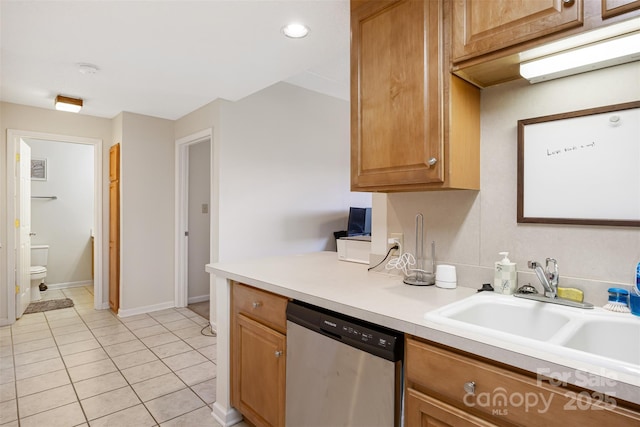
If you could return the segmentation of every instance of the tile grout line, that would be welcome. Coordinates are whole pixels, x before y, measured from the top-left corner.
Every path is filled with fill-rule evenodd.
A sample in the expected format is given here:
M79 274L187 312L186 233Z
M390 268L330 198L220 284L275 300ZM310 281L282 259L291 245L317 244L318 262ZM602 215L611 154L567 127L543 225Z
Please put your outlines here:
M166 422L206 407L210 409L209 405L198 393L194 391L192 387L203 383L209 380L213 380L217 378L217 375L212 378L199 382L190 386L181 377L177 375L177 371L172 368L160 357L153 351L153 347L151 347L135 334L135 330L128 326L126 322L124 322L116 316L112 315L112 318L118 322L118 325L123 325L129 333L133 334L136 338L131 341L138 341L143 345L145 349L149 351L168 369L171 374L175 375L184 386L183 390L187 389L194 394L204 406L201 406L191 411L163 421ZM99 328L92 328L88 325L88 321L78 309L78 306L74 304L75 316L68 316L71 318L77 317L91 334L98 344L100 349L105 352L106 355L109 360L114 366L116 370L122 377L127 385L110 391L118 390L128 386L134 393L151 417L158 425L160 424L157 419L153 415L147 406L147 402L143 402L139 395L134 388L132 383L124 376L120 367L114 362L113 358L106 350L103 344L94 333L94 330ZM86 422L89 423L89 420L77 391L76 385L71 377L69 370L70 368L64 358L61 351L55 334L50 322L54 320L48 318L44 312L43 315L46 325L56 347L56 350L60 357L69 381L73 388L77 401L80 406ZM159 325L163 327L166 331L160 333L170 333L178 340L174 342L181 342L187 345L192 350L176 354L177 355L193 351L202 356L207 360L201 363L210 362L215 365L217 365L214 361L200 352L197 348L185 341L185 339L175 334L174 331L166 328L165 323L163 323L150 314L146 313L147 317L151 319ZM14 333L13 328L11 328L11 338L14 378L15 380L14 385L16 392L16 409L18 409L17 376L15 358L13 337ZM196 327L200 326L197 321L192 318L201 316L193 316L186 316L175 308L171 311L183 317L181 320L190 320ZM95 418L98 419L109 416L137 405L138 404ZM208 322L200 331L201 336L215 337L215 335L208 335L204 333L204 329L208 326L210 327L210 323ZM158 396L148 401L151 401L168 395L174 392L172 392ZM47 411L65 406L67 405L62 405L55 408L46 409ZM108 392L103 392L91 397L99 396ZM159 376L148 378L140 382L159 377ZM132 367L144 365L144 363L131 366ZM187 366L181 369L187 369L191 366ZM20 418L18 413L18 423L20 423ZM72 299L74 297L63 294ZM148 335L150 336L159 335L159 334ZM90 377L92 378L96 378L100 376L99 374L97 377ZM46 412L45 410L37 413ZM61 336L68 335L66 334L62 334ZM130 342L129 340L122 343ZM107 334L106 336L115 334ZM38 413L29 415L36 415ZM198 366L196 364L192 366ZM77 365L82 366L83 364ZM116 345L121 343L116 343Z
M152 347L148 346L142 339L135 334L135 330L129 327L126 322L124 322L116 316L114 314L114 318L121 324L127 328L128 332L132 333L137 339L130 341L140 341L144 347L148 350L165 366L169 369L170 373L174 374L182 383L185 387L185 389L188 389L197 396L204 405L204 406L208 407L208 403L204 401L200 395L193 390L191 386L186 383L171 367L166 364L163 359L153 352ZM160 425L160 423L153 414L152 414L147 405L140 396L133 386L133 385L138 383L131 383L123 373L119 366L114 362L112 357L106 350L104 345L100 341L91 328L87 325L85 320L83 318L83 321L94 337L100 346L107 355L109 359L114 365L117 371L123 378L132 391L140 401L140 404L142 404L150 415L153 418L157 425ZM167 332L161 332L164 333L170 333L180 341L184 343L192 349L191 351L196 351L197 353L203 355L197 349L188 343L182 338L173 333L173 331L169 330L160 322L156 318L150 314L146 313L147 316L155 321L159 325L163 327ZM195 325L199 327L197 323L181 313L174 309L174 312L179 314L188 320L191 320ZM176 391L154 397L148 401L151 401L163 397L175 392ZM159 376L148 378L139 382L143 382L155 378L157 378L162 375L157 375ZM97 419L112 415L120 411L117 411L98 418ZM130 368L143 365L145 363L141 363L141 364L128 367L127 369ZM163 422L166 422L173 419L181 416L185 414L182 414ZM207 361L213 362L205 356L204 356ZM108 392L106 392L95 395L97 396ZM133 406L126 408L120 410L122 410L131 408ZM193 410L201 409L203 407L200 407ZM150 336L159 335L159 334L150 335ZM201 382L198 383L193 385L201 384ZM217 378L217 374L213 379ZM130 342L129 340L124 342ZM184 354L185 352L178 354Z
M138 338L134 331L127 326L126 323L121 321L128 330L150 351L157 357L160 362L161 362L169 369L170 373L174 374L185 386L188 389L199 398L201 402L203 402L205 407L208 407L208 403L203 400L200 395L193 390L180 376L178 376L174 370L164 362L165 361L152 351L153 347L149 347L142 339ZM142 404L156 422L158 426L161 424L153 415L146 404L140 397L136 391L130 383L130 386ZM193 350L189 351L195 351L199 354L201 354L196 348L192 346L179 336L176 335L171 331L167 329L167 331L183 342ZM171 393L175 393L176 391L152 398L148 402L152 401L159 398L170 395ZM176 418L177 418L182 416L186 414L181 414L169 419L162 422L164 423ZM152 315L148 314L149 318L150 317L159 324L164 327L162 323L157 321ZM129 382L123 374L125 381ZM205 355L204 357L209 361L210 361ZM194 411L199 409L202 407L194 409ZM217 372L215 378L213 379L217 379ZM182 315L182 314L176 311L175 312ZM197 327L201 326L196 324ZM185 319L188 319L185 315ZM117 366L116 364L116 368L119 369ZM191 410L187 413L192 412ZM187 353L185 352L180 354ZM156 377L152 377L151 379ZM202 334L202 329L201 332ZM216 366L217 368L217 363ZM140 365L135 365L138 366Z

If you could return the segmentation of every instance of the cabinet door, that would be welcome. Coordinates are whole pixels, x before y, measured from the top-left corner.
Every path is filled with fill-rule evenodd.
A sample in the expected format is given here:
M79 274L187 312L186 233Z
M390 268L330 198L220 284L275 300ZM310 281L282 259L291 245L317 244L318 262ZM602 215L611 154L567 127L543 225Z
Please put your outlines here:
M602 18L604 19L623 14L640 8L640 0L602 0Z
M429 396L412 389L407 389L406 398L406 423L407 427L443 427L447 426L456 427L475 427L479 426L486 427L495 426L495 424L483 420L454 407Z
M236 334L234 356L238 365L237 373L238 410L257 426L285 426L285 380L286 370L285 359L286 339L284 335L269 328L239 313L237 317Z
M453 0L453 47L452 62L457 62L492 52L541 37L583 25L583 0L490 0Z
M371 1L359 3L351 12L352 45L351 50L351 183L353 190L372 191L379 187L444 182L442 122L442 25L442 1L395 0L391 1Z

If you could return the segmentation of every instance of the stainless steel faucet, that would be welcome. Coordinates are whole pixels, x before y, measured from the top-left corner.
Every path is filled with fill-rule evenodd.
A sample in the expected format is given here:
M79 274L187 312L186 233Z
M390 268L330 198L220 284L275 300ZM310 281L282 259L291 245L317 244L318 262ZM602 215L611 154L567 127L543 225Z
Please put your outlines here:
M557 298L557 291L559 280L559 275L557 261L552 258L547 258L544 270L539 262L533 261L528 261L528 267L534 270L544 289L544 296L553 299ZM550 266L551 263L553 267Z
M557 304L579 308L590 309L594 308L593 304L585 302L579 302L558 297L557 295L559 280L559 274L557 262L554 258L547 258L544 269L540 263L533 261L528 261L528 267L533 269L544 289L544 296L534 293L517 293L513 295L516 297Z

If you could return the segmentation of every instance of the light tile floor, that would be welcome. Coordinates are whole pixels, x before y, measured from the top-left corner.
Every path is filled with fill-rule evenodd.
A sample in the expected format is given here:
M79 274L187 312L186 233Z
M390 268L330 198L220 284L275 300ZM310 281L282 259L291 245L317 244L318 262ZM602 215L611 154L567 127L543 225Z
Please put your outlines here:
M47 299L67 297L73 299L75 307L25 315L13 325L0 328L0 426L119 426L219 426L211 416L211 406L215 400L216 368L216 337L202 335L201 330L208 324L207 320L185 308L172 309L120 319L108 310L93 310L92 287L80 287L60 290L47 290L42 296ZM210 333L208 326L203 333Z

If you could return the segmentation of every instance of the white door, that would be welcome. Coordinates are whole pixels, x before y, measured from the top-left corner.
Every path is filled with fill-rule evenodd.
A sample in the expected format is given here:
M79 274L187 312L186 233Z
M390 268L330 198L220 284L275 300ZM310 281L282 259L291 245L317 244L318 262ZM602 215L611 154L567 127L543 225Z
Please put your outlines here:
M16 186L14 196L15 203L16 233L16 243L15 247L16 255L16 318L20 318L29 304L31 299L30 276L30 259L31 247L30 243L31 193L30 164L31 166L31 149L21 138L16 149Z

